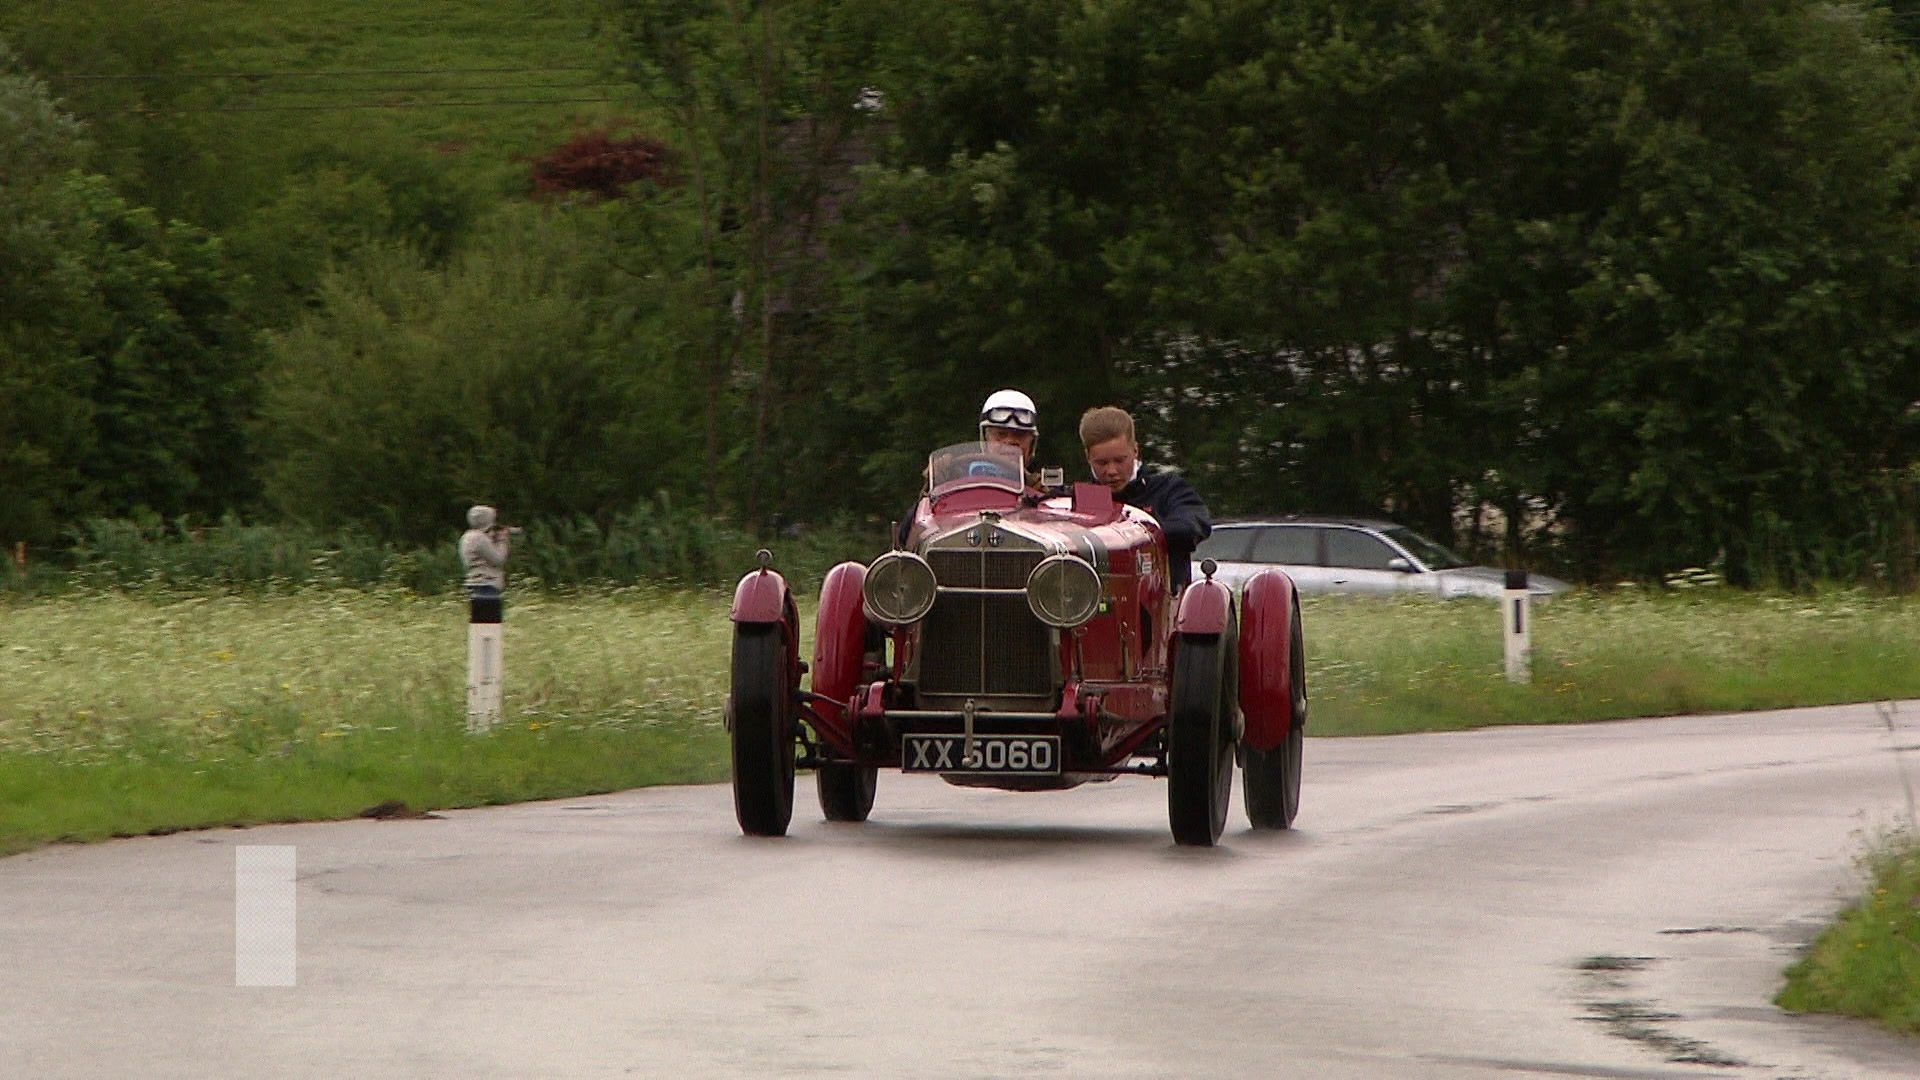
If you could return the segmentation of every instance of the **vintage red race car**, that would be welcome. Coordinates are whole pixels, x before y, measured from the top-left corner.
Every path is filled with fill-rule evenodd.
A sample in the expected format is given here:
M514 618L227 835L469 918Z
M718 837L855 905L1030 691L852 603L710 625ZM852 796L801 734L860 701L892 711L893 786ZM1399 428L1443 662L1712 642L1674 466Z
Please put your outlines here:
M1224 829L1236 759L1241 766L1246 813L1255 829L1290 828L1298 808L1307 701L1299 607L1291 580L1278 570L1258 574L1239 594L1207 575L1174 594L1162 530L1148 513L1116 503L1105 486L1085 483L1042 490L1029 485L1017 452L968 442L931 455L927 490L902 545L867 564L841 563L823 580L811 665L800 661L798 608L768 554L739 583L733 601L732 687L727 706L737 821L747 835L782 836L790 825L796 768L815 769L820 805L828 821L864 821L873 806L879 769L933 773L956 785L1052 791L1127 774L1165 777L1172 837L1184 845L1214 845Z

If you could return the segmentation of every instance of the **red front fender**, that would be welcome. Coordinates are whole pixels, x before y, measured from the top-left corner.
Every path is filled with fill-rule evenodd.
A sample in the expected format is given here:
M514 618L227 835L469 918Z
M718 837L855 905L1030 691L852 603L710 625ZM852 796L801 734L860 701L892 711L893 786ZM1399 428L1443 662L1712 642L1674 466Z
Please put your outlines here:
M1239 702L1245 718L1244 739L1247 746L1266 752L1282 745L1296 719L1293 715L1293 682L1304 674L1293 671L1291 645L1296 610L1294 583L1283 572L1268 569L1251 578L1242 591L1239 632Z
M1191 582L1181 594L1173 631L1178 634L1224 634L1233 612L1233 593L1225 584L1208 579Z
M787 584L780 574L770 569L763 568L749 573L742 578L736 589L730 610L730 618L736 623L770 624L786 620L794 607Z
M865 655L868 624L864 611L863 590L866 567L858 562L845 562L835 566L823 581L817 616L811 687L813 693L833 702L814 700L813 705L820 722L820 735L843 753L852 756L851 720L845 707L859 687Z

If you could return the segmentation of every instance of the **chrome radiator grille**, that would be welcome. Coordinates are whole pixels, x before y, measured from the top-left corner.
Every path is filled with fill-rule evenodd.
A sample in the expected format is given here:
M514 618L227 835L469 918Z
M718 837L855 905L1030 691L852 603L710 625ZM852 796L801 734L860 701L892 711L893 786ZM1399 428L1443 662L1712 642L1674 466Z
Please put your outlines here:
M1024 590L1029 576L1045 555L1038 550L955 549L936 549L927 550L926 556L939 586L947 588L978 588Z
M942 589L1011 589L1004 594L941 593L921 628L919 688L922 694L982 696L1049 696L1054 690L1052 631L1032 615L1023 592L1028 576L1046 554L1038 549L930 549L925 554Z

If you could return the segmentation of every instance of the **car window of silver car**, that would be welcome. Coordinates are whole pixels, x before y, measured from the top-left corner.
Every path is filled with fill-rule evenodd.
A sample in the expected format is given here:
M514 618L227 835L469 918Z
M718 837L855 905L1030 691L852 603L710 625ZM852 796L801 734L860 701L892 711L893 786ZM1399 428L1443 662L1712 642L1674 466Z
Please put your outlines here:
M1196 561L1207 558L1222 562L1233 562L1246 561L1255 532L1253 528L1220 526L1215 528L1209 537L1196 546L1191 557Z
M1384 535L1411 553L1430 570L1444 570L1467 566L1467 562L1454 552L1422 535L1405 528L1384 529Z
M1382 541L1366 533L1354 529L1336 528L1327 531L1328 566L1369 570L1392 570L1389 564L1398 554Z
M1320 565L1319 546L1320 529L1308 526L1289 525L1261 526L1249 557L1252 562L1298 565Z

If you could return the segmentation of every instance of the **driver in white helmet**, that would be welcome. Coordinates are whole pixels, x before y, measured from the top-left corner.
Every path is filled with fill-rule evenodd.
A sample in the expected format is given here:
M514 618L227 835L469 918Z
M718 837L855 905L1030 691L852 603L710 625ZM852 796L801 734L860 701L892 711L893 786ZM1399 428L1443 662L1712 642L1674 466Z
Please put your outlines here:
M981 439L985 443L1018 447L1024 465L1030 466L1038 434L1037 410L1031 398L1023 392L1012 389L1002 389L990 394L981 407L979 421Z
M982 404L979 415L979 432L982 443L1016 447L1021 455L1023 469L1030 469L1038 434L1036 406L1029 395L1014 389L1001 389L990 394ZM897 539L904 545L915 515L911 512L897 524ZM1023 478L1029 487L1038 487L1039 478L1030 472Z

